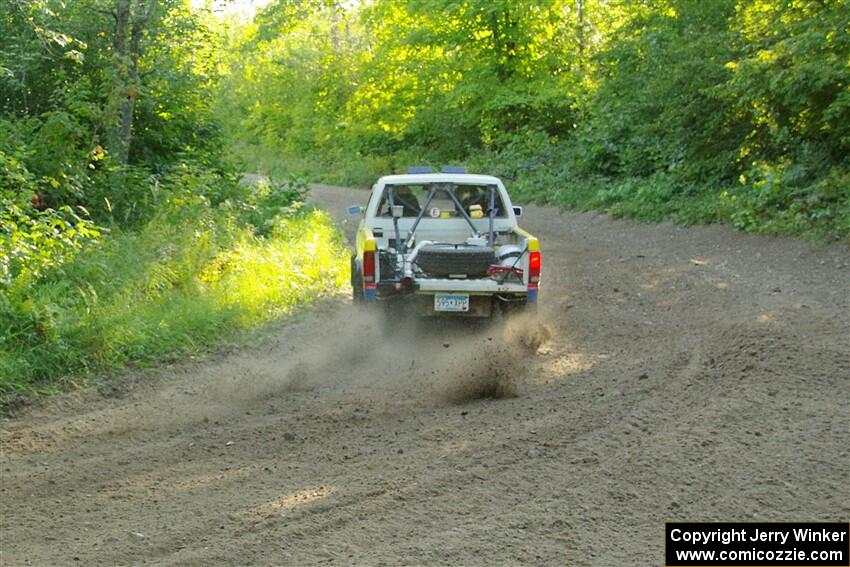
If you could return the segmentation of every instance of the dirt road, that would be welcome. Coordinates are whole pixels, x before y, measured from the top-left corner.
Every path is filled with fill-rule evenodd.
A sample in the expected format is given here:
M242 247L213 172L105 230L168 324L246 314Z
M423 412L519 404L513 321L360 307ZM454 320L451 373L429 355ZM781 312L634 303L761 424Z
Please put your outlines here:
M1 565L661 565L665 520L847 520L850 516L850 314L847 307L850 258L846 244L823 246L797 240L748 236L723 226L687 228L616 221L603 216L527 206L523 224L542 239L544 265L542 311L553 336L521 348L525 328L437 329L385 339L376 320L357 312L344 298L332 299L292 321L272 328L251 349L126 377L96 389L59 397L2 423L0 503ZM362 194L318 186L313 199L339 215ZM504 386L501 399L479 399L481 381Z

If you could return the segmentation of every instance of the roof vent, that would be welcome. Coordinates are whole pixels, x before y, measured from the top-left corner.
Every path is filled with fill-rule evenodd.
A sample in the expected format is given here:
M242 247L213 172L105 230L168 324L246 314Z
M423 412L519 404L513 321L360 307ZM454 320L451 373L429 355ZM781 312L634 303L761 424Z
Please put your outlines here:
M408 174L424 174L433 173L433 169L429 166L409 166L407 170Z
M441 172L449 174L465 174L467 169L463 166L443 166Z

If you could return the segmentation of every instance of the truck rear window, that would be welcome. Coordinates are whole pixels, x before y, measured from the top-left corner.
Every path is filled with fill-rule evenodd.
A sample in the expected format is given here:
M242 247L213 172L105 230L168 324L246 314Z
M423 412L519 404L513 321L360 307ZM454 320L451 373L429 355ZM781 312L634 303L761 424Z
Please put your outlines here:
M423 218L453 218L462 216L451 196L453 194L466 213L473 218L489 217L491 189L494 194L495 217L502 218L507 216L498 188L492 185L483 185L444 183L434 184L394 184L386 186L382 195L378 211L379 217L391 217L390 202L389 196L392 194L394 204L403 206L403 217L416 217L428 205ZM427 202L429 193L434 188L434 196L430 203Z

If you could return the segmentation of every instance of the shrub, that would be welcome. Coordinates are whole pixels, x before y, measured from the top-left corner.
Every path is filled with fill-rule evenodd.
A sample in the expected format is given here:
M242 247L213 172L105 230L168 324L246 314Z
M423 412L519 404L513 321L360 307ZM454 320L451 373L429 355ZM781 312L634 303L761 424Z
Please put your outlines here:
M138 228L113 227L110 233L102 233L90 222L68 210L39 212L30 224L6 221L3 229L46 235L44 241L28 237L4 238L0 257L12 279L0 288L0 399L16 394L49 390L64 382L76 381L90 373L129 365L145 365L207 348L219 338L285 313L345 284L349 259L341 238L327 214L299 206L295 198L305 194L303 181L255 187L190 173L163 180L159 208L151 219ZM17 209L7 209L7 216Z

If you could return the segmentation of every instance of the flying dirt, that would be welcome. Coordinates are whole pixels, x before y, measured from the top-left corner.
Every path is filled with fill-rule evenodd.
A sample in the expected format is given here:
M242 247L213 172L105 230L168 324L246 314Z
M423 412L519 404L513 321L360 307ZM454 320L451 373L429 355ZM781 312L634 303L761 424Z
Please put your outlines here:
M302 314L267 328L249 348L124 376L26 408L2 422L0 466L0 565L49 565L651 565L662 564L665 521L835 521L850 518L850 304L850 254L846 245L746 235L725 226L693 227L638 224L589 213L562 213L552 208L528 206L522 222L542 243L544 263L538 317L471 326L425 322L387 334L378 315L354 307L347 295L324 300ZM350 236L355 222L344 217L347 205L362 204L365 192L317 185L311 199L336 215Z

